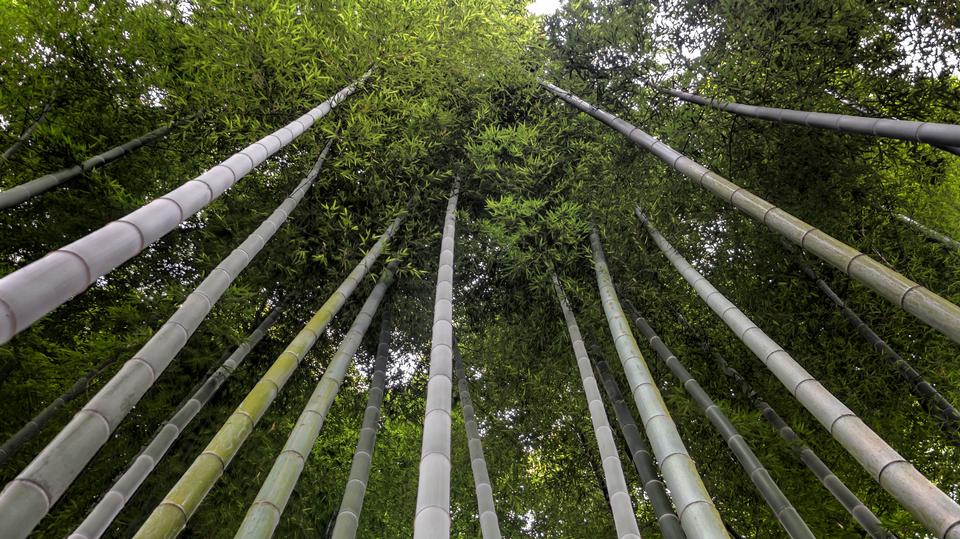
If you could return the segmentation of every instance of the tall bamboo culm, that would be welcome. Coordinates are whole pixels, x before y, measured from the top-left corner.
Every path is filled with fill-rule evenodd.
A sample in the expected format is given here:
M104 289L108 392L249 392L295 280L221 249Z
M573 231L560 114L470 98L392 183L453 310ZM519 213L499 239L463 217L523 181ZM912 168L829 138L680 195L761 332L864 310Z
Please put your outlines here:
M177 411L161 428L147 447L135 458L126 471L113 485L68 539L96 539L102 536L127 502L129 501L186 427L232 374L256 345L260 342L282 313L282 304L272 310L240 346L236 348L187 400L181 405Z
M938 231L928 227L911 218L901 213L894 212L893 216L896 220L913 228L928 238L938 242L953 250L960 251L960 242ZM957 153L960 154L960 148Z
M676 251L637 208L637 214L655 243L681 275L717 315L778 379L787 389L871 475L874 479L935 535L943 539L960 539L960 505L940 490L881 438L791 357L787 352L768 336L717 290Z
M136 255L221 195L254 168L288 144L357 90L358 86L371 75L369 70L361 78L345 87L332 97L294 121L254 143L190 181L121 218L5 276L0 279L0 344L4 343L120 265Z
M600 298L614 343L641 418L642 424L655 454L665 481L670 491L685 534L690 538L707 538L728 537L724 524L679 434L628 324L616 293L597 231L593 229L590 237Z
M145 145L150 144L166 136L176 127L194 119L197 115L193 115L185 119L156 129L92 157L75 166L67 168L42 176L30 181L0 192L0 210L12 207L88 172L117 160Z
M457 178L447 205L443 228L436 286L431 344L430 365L427 388L414 529L414 539L449 539L450 529L451 422L453 361L453 298L454 256L456 229L456 211L459 194L459 180Z
M591 116L624 135L631 141L652 153L667 164L716 196L730 203L748 215L872 289L887 299L945 334L954 341L960 343L960 307L858 251L702 166L631 124L593 106L574 95L549 83L541 82L542 86L571 106Z
M392 262L386 269L361 309L330 362L298 419L285 444L235 535L236 539L262 539L272 537L290 496L293 492L330 409L339 392L350 365L389 287L393 283L397 262Z
M129 361L122 367L18 476L6 486L0 496L0 529L25 535L38 523L96 453L109 439L113 431L169 365L226 290L272 237L303 198L317 176L330 147L328 143L310 172L276 210L227 257L210 272L167 321Z
M702 387L654 331L647 321L627 301L627 306L636 325L656 353L680 382L683 387L708 418L711 424L724 440L781 525L790 537L811 539L815 537L803 520L752 450L749 445L726 415L713 401Z
M602 464L604 478L613 517L618 539L640 539L640 534L618 452L602 400L599 389L582 336L566 295L556 274L552 273L551 277L571 340L588 406Z
M679 519L675 513L664 485L657 474L652 456L646 440L643 438L623 397L618 384L605 360L601 358L596 361L596 367L608 397L613 406L618 424L637 472L641 479L644 490L650 500L662 534L665 539L686 539Z
M480 524L482 539L501 539L501 534L493 496L492 485L490 480L477 422L460 351L455 339L453 351L454 371L458 380L458 387L474 481L478 508L478 517Z
M151 514L134 536L138 538L173 538L182 530L205 496L217 481L260 419L331 321L359 285L403 221L403 215L396 218L364 257L288 345L215 435L211 441L169 492L161 503Z
M960 441L960 412L917 371L882 339L854 312L812 268L802 260L797 258L801 269L841 312L844 317L853 327L870 345L874 350L879 352L910 386L911 391L923 406L937 421L954 444Z
M348 480L332 533L331 539L355 539L357 532L362 508L369 477L371 463L377 436L386 380L386 366L390 356L391 333L393 328L392 303L388 297L382 310L379 342L368 394L368 398Z

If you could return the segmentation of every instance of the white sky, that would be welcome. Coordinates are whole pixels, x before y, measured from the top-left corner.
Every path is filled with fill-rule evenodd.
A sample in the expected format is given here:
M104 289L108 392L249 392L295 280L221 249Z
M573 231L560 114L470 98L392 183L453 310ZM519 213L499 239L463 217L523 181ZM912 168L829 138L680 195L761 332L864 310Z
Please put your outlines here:
M559 9L562 0L536 0L532 3L527 5L527 10L531 13L537 15L550 15Z

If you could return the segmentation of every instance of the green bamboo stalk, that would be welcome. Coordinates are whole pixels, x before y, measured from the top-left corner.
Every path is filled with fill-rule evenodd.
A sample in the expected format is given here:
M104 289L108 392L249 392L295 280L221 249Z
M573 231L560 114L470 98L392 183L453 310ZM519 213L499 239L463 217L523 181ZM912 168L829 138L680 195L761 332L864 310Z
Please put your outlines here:
M898 453L811 375L791 356L718 291L676 251L637 208L637 214L655 243L681 275L708 305L789 391L871 475L874 479L934 534L942 539L960 539L960 505L939 489Z
M453 350L453 326L452 322L453 302L454 253L456 230L456 211L459 194L459 179L456 179L447 205L443 228L436 286L431 344L430 365L427 387L414 530L414 539L447 539L450 534L450 471Z
M4 343L59 306L68 301L118 266L136 255L216 199L257 166L284 147L355 92L360 84L370 76L372 70L296 120L248 146L199 176L123 217L5 276L0 279L0 344Z
M352 463L349 477L330 539L354 539L356 535L369 477L371 463L379 426L379 419L384 395L386 376L386 365L390 355L391 333L393 328L392 307L391 302L387 298L381 317L381 324L378 347L362 424Z
M722 520L700 477L699 473L682 440L630 329L613 285L598 233L595 227L590 236L600 297L612 336L645 430L658 461L665 481L670 491L686 536L692 538L705 538L728 537Z
M960 242L938 231L928 227L901 213L892 212L895 219L917 230L926 237L938 242L954 250L960 251Z
M454 337L453 357L454 365L454 372L458 379L458 389L465 426L478 506L478 515L483 539L498 539L502 538L496 511L491 483L473 406L459 348Z
M556 294L565 320L576 358L602 463L605 484L617 534L618 539L640 539L640 534L617 449L586 348L568 299L556 274L551 271L551 276Z
M631 456L636 470L641 479L644 490L651 503L664 539L685 539L685 535L666 491L665 486L657 474L649 447L638 428L632 414L623 397L618 384L606 361L601 357L595 364L608 397L614 408L616 419Z
M294 490L328 413L346 376L348 369L381 302L394 279L397 262L392 262L387 267L361 309L326 369L289 436L283 449L274 464L235 535L237 539L267 538L272 537L291 494Z
M9 160L22 147L23 143L27 141L38 127L45 119L54 102L56 94L56 89L45 104L40 114L17 138L9 147L5 149L2 155L2 160Z
M713 401L702 387L654 331L646 320L628 304L634 322L651 346L707 417L711 424L724 440L781 525L790 537L815 538L813 534L740 433L726 415Z
M223 360L220 365L189 398L184 401L173 416L161 427L151 442L132 462L125 472L113 485L68 539L96 539L102 536L127 502L136 492L186 427L227 380L252 350L262 339L280 316L285 306L281 304L270 312L244 342Z
M403 216L396 218L363 258L280 355L232 414L207 446L138 531L135 538L171 538L179 534L202 500L222 474L228 464L263 415L319 337L355 290L401 224Z
M960 343L960 307L858 251L702 166L627 122L589 104L573 94L543 81L541 85L573 107L586 113L621 133L634 143L648 150L664 162L716 196L730 203L748 215L872 289L888 300L940 331L956 342Z
M0 209L10 208L88 172L122 158L140 147L150 144L166 136L178 126L193 120L198 115L194 114L182 120L176 121L167 126L163 126L92 157L75 166L66 168L34 179L6 190L0 191Z

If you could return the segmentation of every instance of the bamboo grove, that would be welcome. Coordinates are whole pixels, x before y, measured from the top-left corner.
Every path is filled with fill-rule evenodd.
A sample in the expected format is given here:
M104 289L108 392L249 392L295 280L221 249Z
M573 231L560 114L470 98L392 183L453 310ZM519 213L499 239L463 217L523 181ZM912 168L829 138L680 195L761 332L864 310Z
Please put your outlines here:
M102 2L39 0L0 6L0 396L4 412L0 421L0 534L4 537L336 537L722 538L727 537L960 538L960 287L960 71L960 29L952 5L912 0L829 2L569 1L537 15L550 2L381 0L305 3L252 0Z

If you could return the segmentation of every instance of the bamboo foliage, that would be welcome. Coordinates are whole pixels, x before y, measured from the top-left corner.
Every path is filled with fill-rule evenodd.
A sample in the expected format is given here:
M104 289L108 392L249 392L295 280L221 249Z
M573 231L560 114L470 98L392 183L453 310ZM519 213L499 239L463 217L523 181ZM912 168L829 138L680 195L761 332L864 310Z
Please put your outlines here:
M643 426L659 464L663 477L670 491L686 536L692 538L705 538L728 537L725 527L692 459L687 450L628 325L613 284L597 231L593 229L590 236L600 297L614 343L641 418Z
M458 379L458 389L468 443L468 447L475 486L478 508L478 516L483 539L501 539L501 535L498 518L496 513L492 487L476 419L475 412L467 381L459 346L454 342L453 353L454 371Z
M960 307L860 252L702 166L631 124L593 106L576 96L549 83L541 82L542 86L574 108L586 113L624 135L631 141L652 153L667 164L716 196L730 203L748 215L872 289L888 300L940 331L956 342L960 343Z
M641 479L644 490L651 503L664 539L682 539L686 537L681 526L680 521L674 511L664 485L657 474L648 444L641 434L623 397L618 384L605 360L597 359L596 366L609 399L612 404L621 433L626 443L636 470Z
M334 317L340 310L369 271L403 220L402 216L396 218L363 258L278 357L183 475L136 533L136 538L173 538L182 530L205 496L217 481L260 419Z
M801 366L782 348L718 291L677 252L637 208L637 213L654 242L686 281L693 287L701 298L780 381L787 389L873 477L884 488L936 536L945 539L960 539L960 506L925 477L918 470L891 447Z
M179 407L177 411L159 430L151 442L133 461L121 477L113 485L68 539L95 539L102 536L127 502L129 501L186 427L232 374L256 345L260 342L282 313L283 304L272 310L240 346L236 348L186 401Z
M702 387L654 331L647 321L628 303L635 324L659 357L667 366L705 415L711 424L724 440L781 525L790 537L815 538L813 534L740 433L726 415L713 401Z
M368 394L368 398L348 480L331 536L332 539L353 539L356 535L369 476L371 463L377 436L382 403L384 396L386 376L386 365L390 357L391 332L393 328L392 306L388 298L382 312L379 342Z
M296 120L254 143L190 181L121 218L5 276L0 279L0 344L4 343L120 265L136 255L221 195L254 168L288 144L353 93L370 76L369 72Z
M640 539L640 534L619 456L598 387L582 336L566 295L556 274L552 273L552 280L571 340L587 402L602 464L604 480L618 538L623 539Z
M210 272L167 321L130 360L125 363L120 369L40 453L0 494L0 529L15 530L25 534L33 528L79 474L94 455L109 439L111 433L169 365L226 290L283 224L302 199L316 178L330 147L329 142L310 172L276 210L227 257Z
M453 296L454 254L456 231L456 211L459 194L459 179L456 179L448 202L444 219L438 268L431 341L430 366L427 387L414 530L414 539L444 539L450 536L450 523L451 425L453 358Z
M145 145L150 144L166 136L176 127L192 120L197 115L193 115L183 120L175 122L167 126L163 126L92 157L75 166L67 168L42 176L30 181L0 192L0 210L12 207L86 173L117 160Z

